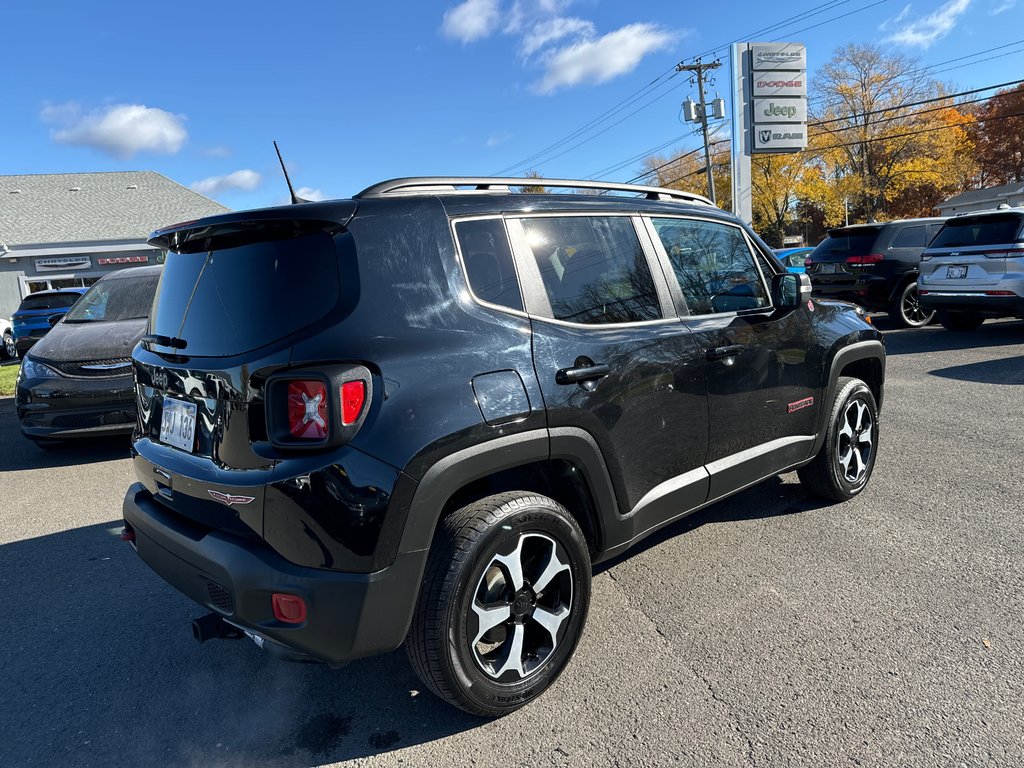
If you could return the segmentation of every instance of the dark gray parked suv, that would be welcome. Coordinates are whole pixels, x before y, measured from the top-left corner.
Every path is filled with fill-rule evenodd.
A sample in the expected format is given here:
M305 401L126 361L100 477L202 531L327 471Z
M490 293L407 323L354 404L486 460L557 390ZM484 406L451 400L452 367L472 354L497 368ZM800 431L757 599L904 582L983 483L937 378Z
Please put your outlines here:
M808 259L807 273L811 278L814 295L851 301L872 311L886 311L897 324L906 327L922 327L933 321L934 311L920 307L917 286L917 276L922 253L945 221L940 218L901 220L875 224L854 225L830 230L828 237L817 246Z
M948 221L923 255L920 280L922 305L929 311L938 311L941 324L951 330L975 330L986 318L1007 317L1024 318L1024 208L1006 209L960 216Z

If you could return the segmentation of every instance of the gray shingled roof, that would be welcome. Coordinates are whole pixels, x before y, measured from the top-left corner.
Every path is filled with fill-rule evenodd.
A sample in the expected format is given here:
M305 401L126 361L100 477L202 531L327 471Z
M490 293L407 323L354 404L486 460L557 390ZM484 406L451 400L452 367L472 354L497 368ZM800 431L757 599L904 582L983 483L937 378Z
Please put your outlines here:
M180 221L224 212L229 209L153 171L110 172L0 176L0 242L12 247L20 245L136 239L142 239L159 227Z
M1017 194L1024 191L1024 183L1019 182L993 187L967 191L942 202L939 207L956 206L987 201L1011 194Z

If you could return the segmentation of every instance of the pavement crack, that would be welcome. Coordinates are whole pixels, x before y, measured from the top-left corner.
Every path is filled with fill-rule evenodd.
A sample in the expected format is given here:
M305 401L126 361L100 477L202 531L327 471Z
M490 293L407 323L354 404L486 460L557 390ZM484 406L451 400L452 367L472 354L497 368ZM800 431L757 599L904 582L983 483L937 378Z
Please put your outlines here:
M712 699L723 706L735 724L737 733L741 735L746 743L746 754L748 763L752 766L757 766L754 754L754 746L752 740L745 730L743 724L732 703L720 695L708 677L700 672L696 666L690 666L690 670L699 681L703 683Z

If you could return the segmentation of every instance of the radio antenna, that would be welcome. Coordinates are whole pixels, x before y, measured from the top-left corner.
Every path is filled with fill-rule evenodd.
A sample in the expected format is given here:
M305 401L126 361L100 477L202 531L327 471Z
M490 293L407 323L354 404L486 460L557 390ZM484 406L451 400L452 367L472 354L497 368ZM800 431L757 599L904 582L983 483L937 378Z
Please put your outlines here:
M293 204L305 203L310 201L298 197L295 193L294 189L290 180L288 172L276 141L272 141L279 160L290 194L291 202Z

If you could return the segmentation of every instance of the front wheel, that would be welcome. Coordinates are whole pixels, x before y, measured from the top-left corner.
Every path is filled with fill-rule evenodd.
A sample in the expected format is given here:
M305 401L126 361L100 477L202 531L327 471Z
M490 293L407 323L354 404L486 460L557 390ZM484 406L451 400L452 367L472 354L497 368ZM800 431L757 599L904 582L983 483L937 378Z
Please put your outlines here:
M906 327L923 327L932 322L935 317L935 311L926 309L920 304L917 281L912 281L904 286L898 293L888 313L899 326Z
M942 326L948 330L968 332L977 330L983 323L986 318L978 312L939 311L939 321Z
M800 481L811 493L835 501L846 501L860 493L867 485L875 463L879 433L877 406L872 391L862 380L848 377L839 377L824 442L814 460L797 471Z
M424 580L406 647L413 668L427 687L439 697L470 714L496 718L522 707L549 687L568 663L581 636L589 606L591 569L588 546L577 522L563 506L549 498L524 492L511 492L488 497L456 511L441 523L429 556Z
M14 359L18 357L17 347L13 335L9 332L3 334L3 356L7 359Z

